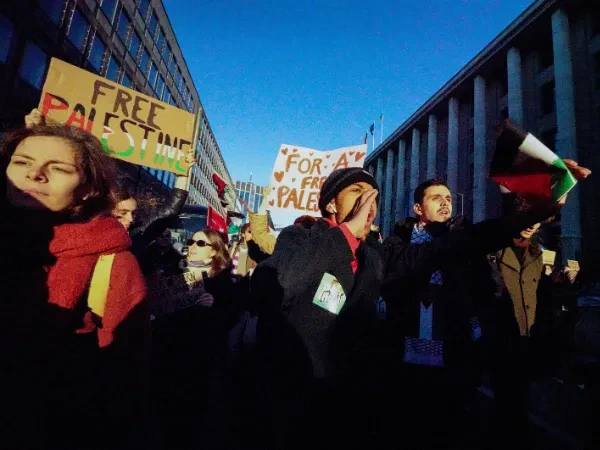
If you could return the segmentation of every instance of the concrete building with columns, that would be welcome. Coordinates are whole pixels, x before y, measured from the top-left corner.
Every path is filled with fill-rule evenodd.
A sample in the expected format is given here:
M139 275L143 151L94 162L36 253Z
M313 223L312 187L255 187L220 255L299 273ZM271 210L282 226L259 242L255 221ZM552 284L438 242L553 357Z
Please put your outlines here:
M396 221L414 214L412 210L414 189L424 180L435 177L446 179L453 195L454 213L463 213L477 222L500 214L501 200L498 187L488 179L489 165L495 149L495 125L507 117L538 137L561 157L574 159L597 173L574 188L560 217L562 257L600 264L600 191L600 14L591 2L576 0L537 0L422 106L392 133L367 157L365 165L376 177L382 189L378 220L385 237Z

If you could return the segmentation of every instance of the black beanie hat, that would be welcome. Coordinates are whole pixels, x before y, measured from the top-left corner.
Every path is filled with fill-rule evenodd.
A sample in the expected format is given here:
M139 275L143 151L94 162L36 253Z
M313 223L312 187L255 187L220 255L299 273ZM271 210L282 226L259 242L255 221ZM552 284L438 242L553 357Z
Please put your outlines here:
M375 178L367 171L359 167L353 167L351 168L337 169L330 174L324 182L320 190L319 207L320 210L323 215L327 215L326 207L332 199L334 199L342 190L351 185L356 183L363 182L370 184L375 189L379 189Z

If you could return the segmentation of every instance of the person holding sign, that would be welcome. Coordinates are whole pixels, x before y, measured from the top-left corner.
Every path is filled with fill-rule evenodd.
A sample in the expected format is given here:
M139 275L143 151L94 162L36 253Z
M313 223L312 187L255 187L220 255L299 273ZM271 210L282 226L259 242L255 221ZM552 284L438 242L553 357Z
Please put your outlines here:
M148 260L150 252L147 247L164 233L172 219L178 216L186 203L189 191L189 174L196 161L193 149L189 148L186 152L184 161L188 168L185 174L177 173L175 183L165 204L144 222L136 225L134 223L138 207L138 203L135 197L125 187L116 185L112 188L114 207L111 212L130 233L132 244L131 251L137 258L146 275L154 262ZM25 118L26 127L30 128L39 125L46 125L46 123L57 125L57 123L47 118L37 109L33 109ZM129 230L133 224L134 228Z
M326 441L334 448L355 444L362 438L365 445L373 446L367 437L380 435L381 430L365 430L365 422L380 423L379 408L375 403L386 395L377 389L383 369L382 348L384 340L376 308L382 285L409 279L419 273L436 270L436 265L451 258L470 259L476 249L483 254L503 248L523 229L553 214L554 208L549 205L544 209L501 220L489 220L466 229L448 230L449 224L433 223L429 225L434 240L417 244L405 243L393 238L380 245L369 233L376 214L378 186L371 174L361 168L347 168L333 171L324 182L320 190L318 203L322 218L309 230L292 225L281 232L272 256L257 267L251 280L252 295L261 300L258 325L258 336L271 388L283 391L273 396L278 399L289 399L284 403L274 402L273 420L283 420L276 428L283 430L279 448L306 448L318 434L321 443ZM317 417L327 417L327 427L322 427L312 420ZM289 429L289 423L297 424L301 430ZM342 288L343 296L330 294Z
M103 151L99 140L83 130L61 126L34 126L8 135L0 145L0 249L1 318L1 371L4 377L0 420L3 439L22 448L75 448L92 438L99 448L128 448L128 439L142 415L145 365L148 347L147 332L149 321L145 309L145 281L135 258L126 250L132 245L126 231L117 220L105 214L112 208L110 191L115 179L115 163ZM112 259L111 269L103 272L95 284L99 262L105 258Z
M541 249L535 238L542 224L536 223L519 234L508 247L487 256L487 265L483 267L485 271L475 277L479 282L479 290L482 301L482 321L483 341L490 358L490 371L497 417L497 435L508 446L534 438L529 433L529 386L532 379L552 367L558 360L558 355L561 347L560 334L555 318L559 306L560 294L565 288L545 267L554 265L555 253ZM530 206L520 194L503 194L503 212L505 216L512 216L527 210Z

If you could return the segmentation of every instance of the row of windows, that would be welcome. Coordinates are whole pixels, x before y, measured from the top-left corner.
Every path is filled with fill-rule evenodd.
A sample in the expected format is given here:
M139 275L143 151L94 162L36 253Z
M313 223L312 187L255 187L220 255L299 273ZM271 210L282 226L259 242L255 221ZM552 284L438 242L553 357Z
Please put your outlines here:
M100 8L111 23L115 24L116 33L122 41L124 45L128 44L128 50L148 82L149 86L155 94L156 98L162 99L168 103L175 104L171 90L164 93L165 80L163 76L158 74L158 68L151 60L150 56L139 35L135 30L129 17L122 4L117 0L102 0ZM169 75L180 94L188 110L193 111L193 100L191 91L186 83L162 28L154 11L149 14L150 9L148 0L141 0L138 6L139 13L147 27L146 32L155 43L169 71ZM89 36L94 31L81 12L75 8L73 12L69 26L68 37L77 50L84 52ZM90 52L89 63L99 73L101 73L103 60L106 50L106 46L96 34L89 50ZM59 24L62 16L64 2L60 0L40 0L40 7L54 23ZM128 76L124 76L124 85L131 87L131 80Z
M31 41L27 41L24 48L18 71L19 76L23 81L40 90L44 81L48 65L49 57L38 45ZM14 24L4 16L0 14L0 63L6 63L13 40L15 32ZM173 187L175 180L175 176L173 173L159 170L144 168L146 170L166 186ZM100 40L94 40L90 53L89 60L92 65L98 64L98 55L99 51L93 50L100 48L104 54L104 48ZM118 66L111 56L111 62L108 66L107 73L107 77L117 82ZM124 74L123 84L128 83L131 85L131 80Z
M126 11L122 6L118 15L115 13L116 9L111 4L117 0L103 0L103 4L108 1L111 5L109 10L112 15L108 16L110 21L114 23L116 20L116 31L123 44L128 46L128 50L135 61L140 63L139 66L141 71L148 80L152 88L155 89L156 77L158 70L150 61L148 50L142 45L140 36L133 26L130 17ZM170 45L167 41L165 36L165 32L159 24L156 13L152 11L149 18L147 16L148 11L145 4L140 6L140 14L147 26L146 33L150 39L154 41L158 51L168 68L169 76L173 78L173 83L180 93L186 106L191 110L193 105L191 92L185 81Z

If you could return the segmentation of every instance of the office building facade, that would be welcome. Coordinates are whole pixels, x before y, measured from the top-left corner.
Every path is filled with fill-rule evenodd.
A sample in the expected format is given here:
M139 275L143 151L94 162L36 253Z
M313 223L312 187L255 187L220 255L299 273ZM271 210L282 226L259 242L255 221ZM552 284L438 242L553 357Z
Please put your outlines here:
M238 197L244 201L252 213L256 213L258 209L262 203L263 197L263 191L264 187L256 185L252 181L246 182L236 181L235 186ZM245 207L242 212L244 216L244 222L248 221L247 212Z
M0 3L0 130L7 130L23 123L23 116L38 104L41 91L51 57L56 57L162 101L200 115L196 152L199 165L192 170L189 203L212 205L222 216L227 213L218 200L216 190L210 179L213 172L219 173L222 178L233 184L203 108L192 78L161 0L5 0ZM174 174L120 162L124 181L133 191L149 192L164 198L174 183Z
M365 165L376 177L383 189L381 196L379 222L386 236L396 221L412 214L413 195L418 184L427 179L437 177L446 179L453 194L454 210L473 218L475 222L500 214L501 199L498 187L488 179L489 167L495 148L495 126L507 117L536 136L563 158L571 158L597 172L600 168L600 48L600 15L591 3L582 1L539 0L534 3L383 142L367 159ZM600 261L600 198L595 193L600 189L600 178L592 176L572 191L560 219L563 258L581 259L597 265Z

